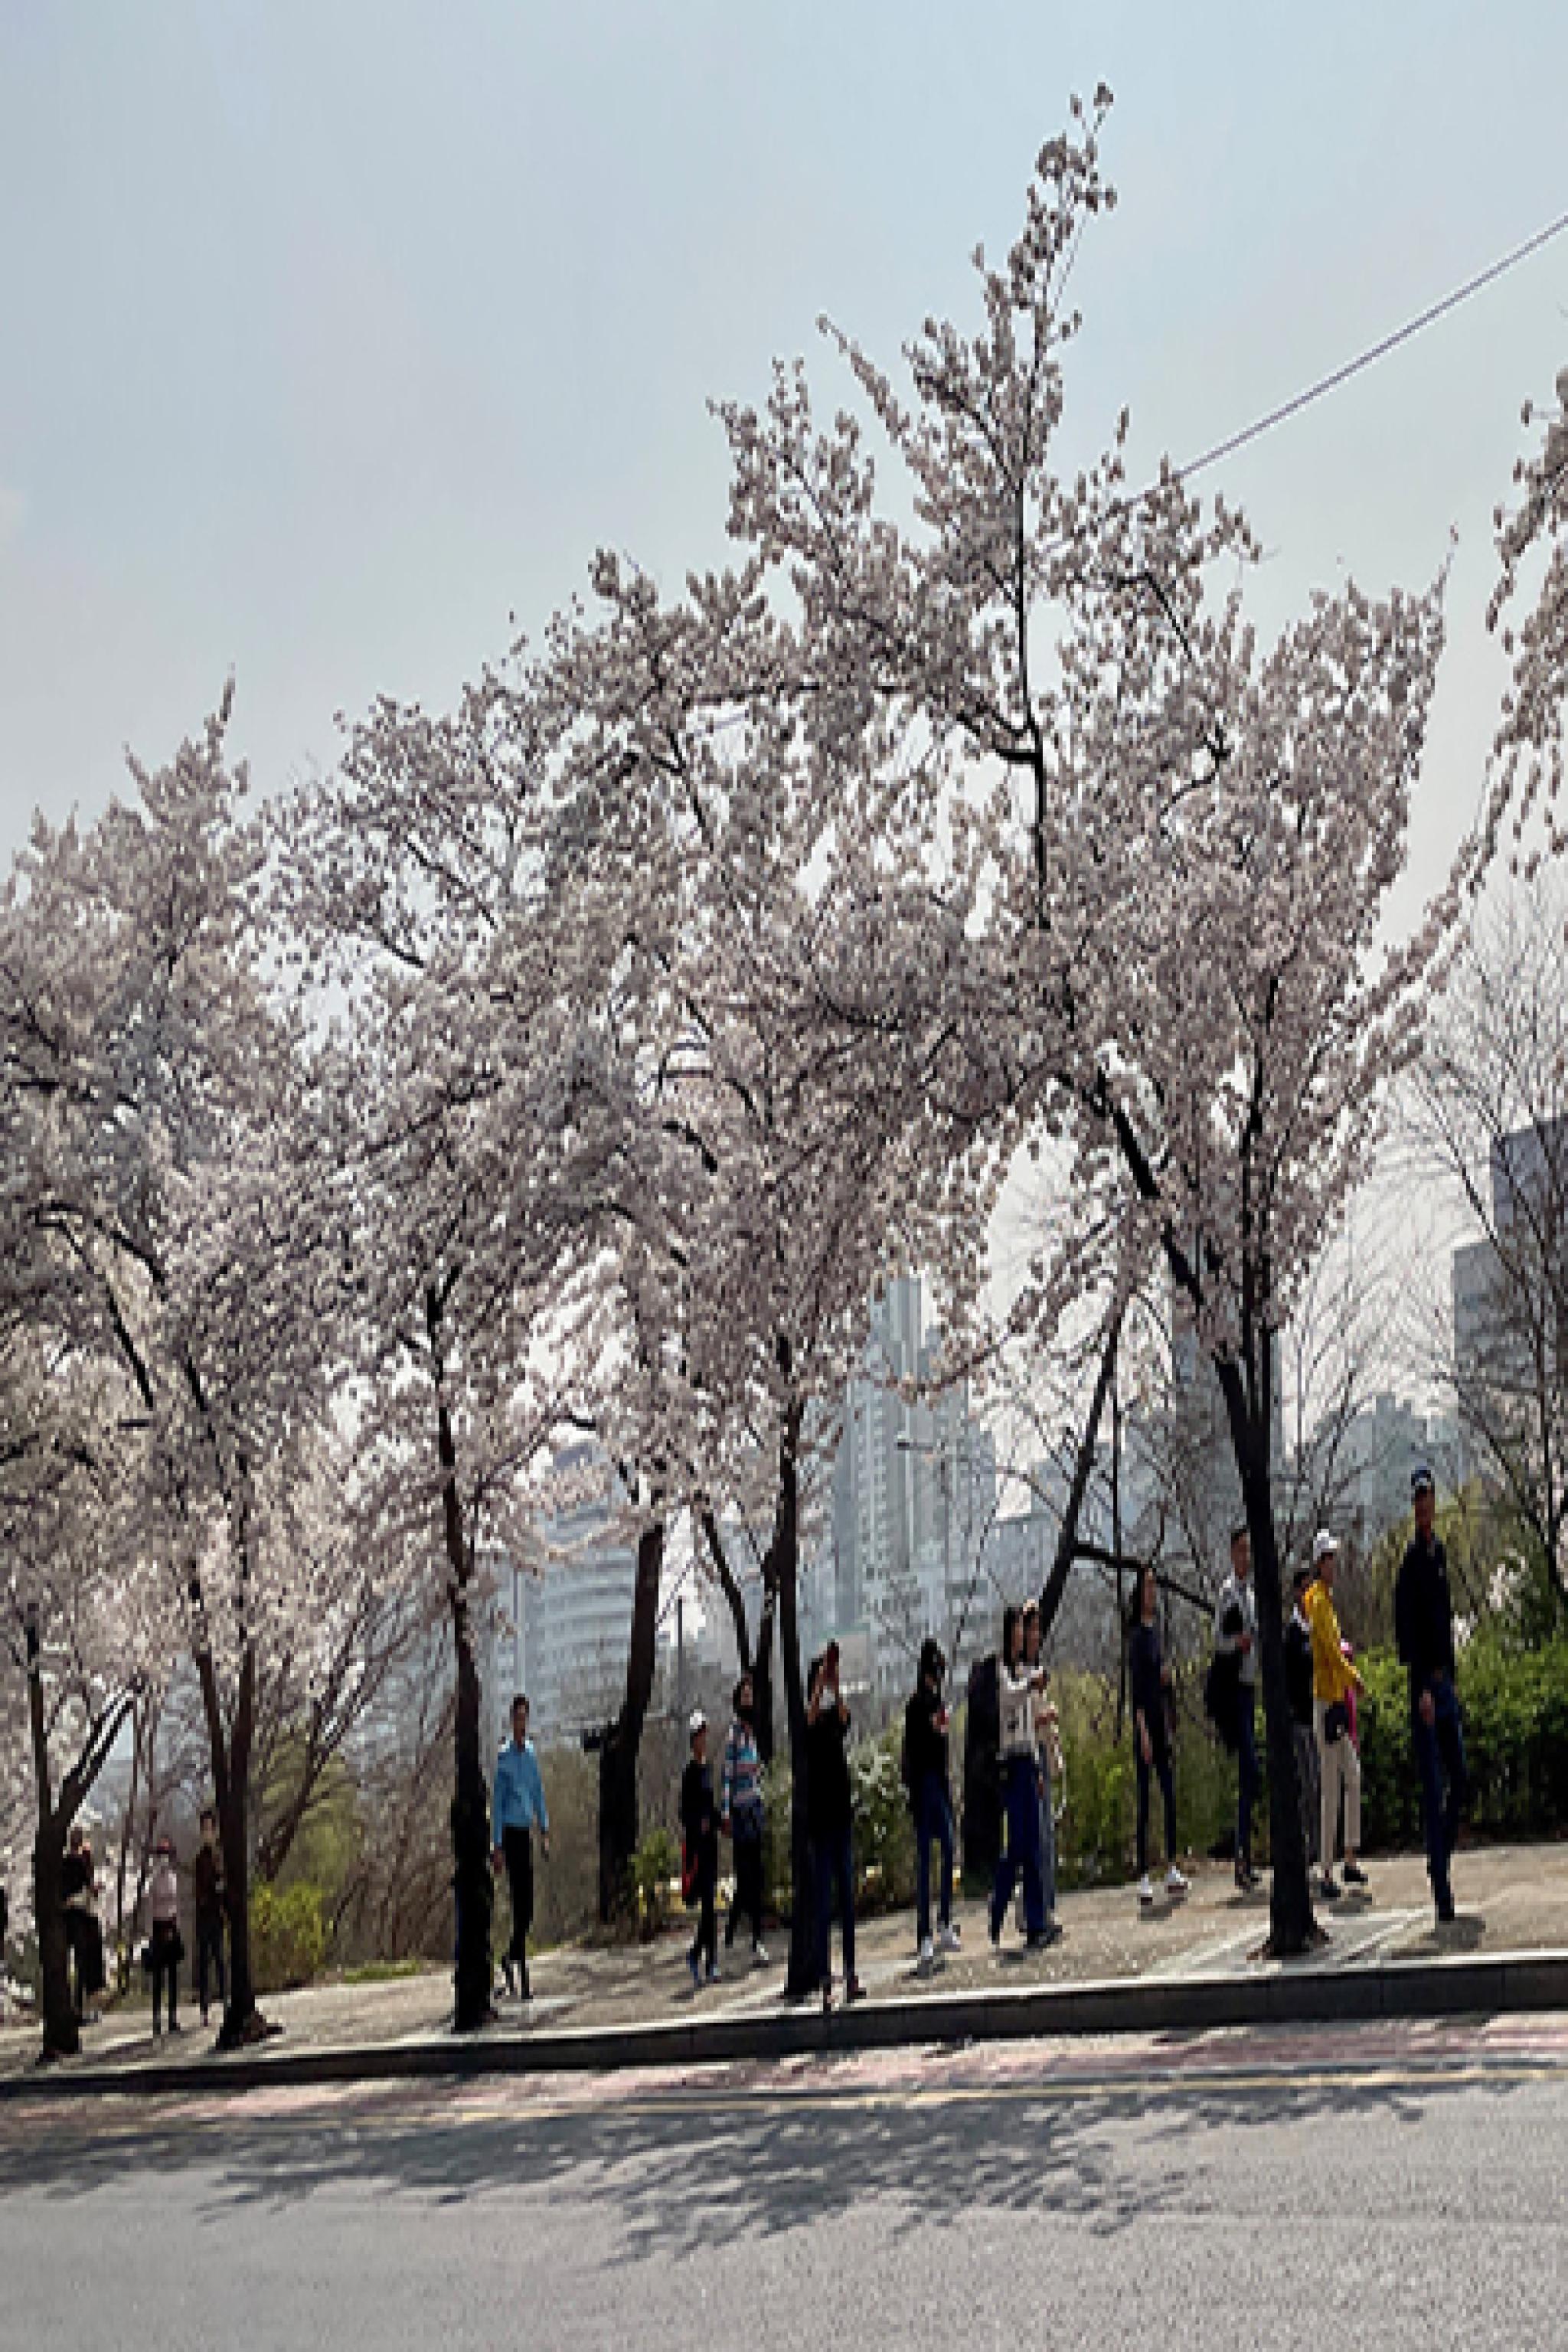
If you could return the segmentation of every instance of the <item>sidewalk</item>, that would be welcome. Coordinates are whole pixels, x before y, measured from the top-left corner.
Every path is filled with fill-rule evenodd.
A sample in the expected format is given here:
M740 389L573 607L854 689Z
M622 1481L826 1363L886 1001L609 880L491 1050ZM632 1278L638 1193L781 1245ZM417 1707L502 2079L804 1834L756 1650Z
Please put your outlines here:
M1238 1895L1227 1867L1194 1865L1188 1899L1141 1915L1131 1885L1066 1895L1059 1907L1064 1937L1046 1953L1025 1954L1010 1922L999 1953L988 1948L983 1904L958 1906L963 1948L930 1979L916 1976L911 1913L862 1922L857 1955L867 2002L833 2017L782 2000L785 1935L776 1936L766 1969L737 1946L718 1985L693 1993L683 1959L690 1927L679 1924L652 1946L546 1951L532 1964L533 2001L501 2001L500 2023L459 2043L449 2032L450 1979L444 1969L370 1985L332 1982L267 1999L263 2008L282 2033L259 2050L218 2058L187 2001L183 2036L153 2042L146 1997L108 2010L76 2059L38 2074L37 2023L14 2017L0 2031L0 2096L41 2087L143 2090L513 2068L638 2064L776 2055L813 2049L1074 2031L1169 2030L1285 2018L1449 2013L1509 2007L1568 2008L1568 1844L1462 1850L1455 1864L1458 1921L1437 1932L1419 1855L1373 1859L1367 1894L1318 1908L1331 1940L1310 1958L1277 1965L1258 1957L1268 1930L1268 1895Z

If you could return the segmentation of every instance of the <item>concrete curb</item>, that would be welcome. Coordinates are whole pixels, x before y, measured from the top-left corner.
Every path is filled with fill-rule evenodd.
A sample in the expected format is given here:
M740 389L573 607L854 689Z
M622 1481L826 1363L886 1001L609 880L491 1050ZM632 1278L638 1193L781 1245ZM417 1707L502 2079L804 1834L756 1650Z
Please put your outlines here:
M550 2074L764 2061L944 2043L1121 2033L1184 2032L1257 2024L1318 2023L1568 2010L1568 1949L1396 1961L1352 1970L1298 1964L1253 1975L1091 1980L1079 1983L900 1995L824 2014L810 2007L641 2021L623 2026L542 2028L461 2040L448 2035L393 2043L289 2049L284 2042L174 2064L163 2060L97 2066L71 2062L0 2079L0 2101L108 2095L138 2097L523 2074Z

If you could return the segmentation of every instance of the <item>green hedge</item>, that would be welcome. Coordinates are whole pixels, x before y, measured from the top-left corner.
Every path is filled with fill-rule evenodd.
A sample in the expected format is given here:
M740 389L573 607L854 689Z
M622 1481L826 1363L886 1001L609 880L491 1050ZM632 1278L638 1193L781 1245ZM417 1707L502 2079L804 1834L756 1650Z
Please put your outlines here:
M1534 1649L1521 1647L1496 1630L1478 1632L1459 1655L1458 1675L1470 1790L1466 1819L1481 1834L1501 1837L1552 1836L1568 1827L1568 1638L1561 1637ZM1406 1675L1394 1654L1376 1651L1357 1661L1368 1684L1361 1712L1364 1840L1369 1847L1415 1846L1421 1839L1419 1790L1412 1754Z

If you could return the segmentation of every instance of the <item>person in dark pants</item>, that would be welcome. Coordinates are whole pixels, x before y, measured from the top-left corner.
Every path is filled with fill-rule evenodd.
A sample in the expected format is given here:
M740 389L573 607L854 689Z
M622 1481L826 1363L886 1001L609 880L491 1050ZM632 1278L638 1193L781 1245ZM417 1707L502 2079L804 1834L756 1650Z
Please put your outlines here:
M1468 1784L1461 1718L1456 1692L1452 1605L1444 1546L1435 1528L1435 1487L1430 1469L1421 1465L1411 1478L1415 1532L1403 1559L1395 1587L1396 1649L1408 1673L1413 1746L1420 1780L1429 1874L1438 1923L1449 1924L1455 1917L1450 1867Z
M160 2034L163 2000L166 1987L169 2033L180 2032L177 2011L179 1967L184 1955L178 1923L178 1884L173 1843L167 1836L160 1838L154 1849L154 1864L150 1884L151 1932L150 1951L153 2035Z
M534 1908L532 1833L537 1828L544 1855L550 1852L550 1832L542 1775L536 1751L528 1736L529 1703L525 1695L518 1694L511 1706L511 1739L500 1751L495 1773L492 1799L493 1867L498 1874L505 1866L510 1900L511 1933L502 1968L507 1991L526 2000L531 1998L526 1947Z
M1163 1801L1167 1868L1164 1889L1173 1902L1187 1894L1187 1881L1176 1864L1176 1820L1169 1719L1170 1671L1163 1662L1157 1622L1158 1584L1152 1565L1139 1570L1136 1620L1130 1641L1129 1669L1133 1716L1137 1791L1136 1847L1140 1906L1152 1906L1155 1896L1147 1864L1151 1774L1158 1779Z
M831 1927L836 1885L842 1935L845 2001L858 2000L862 1990L855 1969L854 1869L852 1842L852 1797L846 1745L850 1718L841 1693L839 1647L833 1640L811 1670L806 1714L807 1825L814 1863L818 1974L824 2009L832 2007Z
M1294 1607L1284 1634L1286 1678L1295 1749L1303 1844L1309 1870L1318 1864L1321 1822L1321 1780L1313 1704L1314 1678L1308 1594L1314 1580L1312 1568L1302 1562L1293 1575Z
M1220 1589L1215 1615L1215 1648L1216 1655L1233 1659L1237 1683L1233 1720L1237 1764L1237 1802L1235 1874L1237 1888L1249 1893L1259 1883L1252 1864L1252 1816L1259 1784L1256 1727L1258 1649L1256 1598L1251 1578L1250 1542L1245 1523L1232 1528L1230 1542L1230 1570Z
M943 1694L945 1661L939 1644L928 1636L920 1652L917 1685L906 1706L903 1738L905 1780L911 1810L916 1844L917 1937L919 1969L926 1974L937 1964L938 1947L932 1940L931 1907L931 1854L933 1843L940 1851L939 1922L941 1951L957 1950L960 1934L952 1922L953 1828L949 1773L949 1715Z
M721 1824L733 1843L734 1889L725 1927L725 1950L732 1948L739 1918L750 1919L753 1964L765 1967L768 1957L763 1939L764 1811L761 1760L754 1726L754 1688L750 1674L742 1674L733 1694L734 1716L726 1739L721 1779Z
M680 1794L680 1813L685 1852L683 1880L687 1899L698 1906L698 1928L686 1959L695 1991L705 1976L710 1984L718 1979L716 1901L718 1872L718 1816L711 1773L707 1756L707 1721L700 1708L692 1711L689 1725L690 1754L683 1774Z
M214 1982L220 2005L226 1998L224 1939L225 1884L216 1811L204 1807L199 1819L200 1842L193 1865L194 1921L196 1949L196 1991L203 2026L209 2022L210 1992Z
M1034 1703L1045 1685L1044 1669L1026 1663L1024 1613L1011 1605L1004 1612L1001 1651L998 1659L999 1748L1005 1807L1005 1845L997 1865L988 1909L988 1930L993 1946L999 1944L1005 1916L1016 1883L1022 1877L1026 1943L1036 1948L1052 1939L1047 1927L1042 1868L1040 1801Z

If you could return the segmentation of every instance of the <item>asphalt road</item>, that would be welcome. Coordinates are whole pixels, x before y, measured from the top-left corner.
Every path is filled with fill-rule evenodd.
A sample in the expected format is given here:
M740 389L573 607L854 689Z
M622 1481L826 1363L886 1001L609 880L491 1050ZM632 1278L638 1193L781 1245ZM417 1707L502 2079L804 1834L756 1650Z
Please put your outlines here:
M1460 2028L1408 2026L910 2053L763 2069L340 2092L272 2092L238 2100L50 2102L0 2110L0 2347L80 2347L364 2348L574 2347L1463 2347L1466 2352L1562 2352L1568 2345L1568 2018Z

